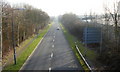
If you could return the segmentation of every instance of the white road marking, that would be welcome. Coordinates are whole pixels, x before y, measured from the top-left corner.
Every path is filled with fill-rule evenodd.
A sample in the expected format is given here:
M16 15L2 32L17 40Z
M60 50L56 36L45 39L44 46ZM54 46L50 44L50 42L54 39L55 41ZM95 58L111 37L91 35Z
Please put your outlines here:
M53 43L55 41L53 38Z
M53 57L53 53L51 53L51 59Z
M54 48L54 45L51 46Z
M55 36L54 37L55 39Z
M49 67L49 72L51 72L51 67Z

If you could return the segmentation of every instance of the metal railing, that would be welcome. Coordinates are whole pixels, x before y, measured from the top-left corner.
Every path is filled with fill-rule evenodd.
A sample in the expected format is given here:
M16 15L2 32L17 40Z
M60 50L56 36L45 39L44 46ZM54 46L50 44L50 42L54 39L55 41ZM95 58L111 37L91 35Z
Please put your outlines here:
M83 60L84 62L87 66L91 72L93 72L92 69L84 57L80 51L77 45L75 45L77 50L79 54Z

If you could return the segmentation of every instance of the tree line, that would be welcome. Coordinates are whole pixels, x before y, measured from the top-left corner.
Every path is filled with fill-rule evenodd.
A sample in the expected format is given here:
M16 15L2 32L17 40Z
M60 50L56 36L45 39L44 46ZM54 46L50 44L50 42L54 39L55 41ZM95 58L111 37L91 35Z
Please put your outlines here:
M34 8L33 6L25 4L21 5L16 5L12 7L11 6L10 4L4 1L3 3L2 1L2 14L3 12L2 17L2 40L3 38L2 46L3 44L2 53L3 57L10 51L13 49L12 46L13 48L12 43L12 22L14 25L13 24L14 30L14 32L15 46L19 46L19 44L23 42L23 41L27 39L33 35L38 33L40 29L42 29L46 26L48 25L50 18L47 13L43 11L40 9ZM18 9L18 8L22 8L23 9Z
M120 30L118 26L116 31L116 26L113 26L116 25L116 22L113 20L114 23L112 24L114 25L110 25L110 21L107 20L106 22L106 15L105 13L102 17L102 20L104 17L105 23L105 24L98 23L98 22L94 20L95 21L88 22L88 21L86 22L81 19L80 18L80 17L76 15L71 13L66 13L68 14L65 14L61 16L59 16L59 20L69 32L82 42L83 40L83 31L85 27L91 27L100 28L102 32L102 51L103 52L99 53L99 49L97 50L99 54L99 56L95 59L97 60L104 65L105 65L106 68L104 69L109 70L118 70L120 65L120 57L119 59L120 53L120 35L119 37ZM111 19L113 18L110 15ZM109 15L111 14L106 14ZM118 19L117 22L119 21ZM120 23L117 23L117 25L118 24ZM114 15L113 13L112 15ZM117 45L116 43L117 41Z

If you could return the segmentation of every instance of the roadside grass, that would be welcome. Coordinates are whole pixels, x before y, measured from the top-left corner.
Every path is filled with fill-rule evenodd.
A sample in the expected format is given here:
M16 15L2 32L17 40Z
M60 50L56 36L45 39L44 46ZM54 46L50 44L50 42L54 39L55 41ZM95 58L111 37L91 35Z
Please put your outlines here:
M82 43L79 42L81 41L77 41L76 43L78 46L80 50L83 55L86 55L87 58L92 61L95 61L97 56L98 56L97 52L96 54L95 51L91 50L88 48L85 47L85 45L84 47ZM86 52L85 53L85 51L86 51Z
M36 39L25 49L17 59L17 64L16 65L12 64L9 65L3 69L3 72L9 71L8 72L10 71L8 70L15 70L17 72L22 66L26 60L35 48L39 42L47 32L49 29L51 25L49 25L42 30L40 32Z
M77 58L82 66L82 68L86 71L88 71L89 70L87 66L82 59L77 50L75 47L76 44L80 50L83 55L84 53L84 51L87 50L86 55L90 60L95 60L96 56L96 53L93 51L83 46L81 42L80 44L80 41L79 41L72 35L66 30L62 24L60 24L62 28L64 34L69 43L75 54ZM75 44L75 42L76 42L76 43Z
M36 36L34 35L30 37L24 41L18 46L20 47L16 47L16 52L18 56L19 51L20 52L31 40ZM10 51L5 57L2 61L3 66L7 61L7 65L8 64L14 63L10 61L14 60L9 58L14 58L12 57L13 55L13 51Z

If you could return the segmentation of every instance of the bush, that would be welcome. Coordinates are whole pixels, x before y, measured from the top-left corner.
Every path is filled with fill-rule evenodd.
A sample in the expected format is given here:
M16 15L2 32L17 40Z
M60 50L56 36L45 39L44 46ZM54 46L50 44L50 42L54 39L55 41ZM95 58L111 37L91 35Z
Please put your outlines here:
M120 68L120 54L106 51L104 53L100 54L97 58L98 62L99 61L107 67L104 69L109 70L120 70L119 66Z

